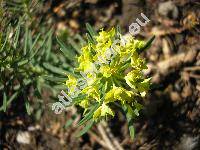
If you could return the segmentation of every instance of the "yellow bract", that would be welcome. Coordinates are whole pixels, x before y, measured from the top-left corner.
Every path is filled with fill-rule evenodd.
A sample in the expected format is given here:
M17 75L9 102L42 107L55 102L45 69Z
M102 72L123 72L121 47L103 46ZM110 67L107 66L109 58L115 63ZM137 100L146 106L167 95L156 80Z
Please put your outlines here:
M77 83L77 79L75 77L71 75L67 75L68 77L68 81L67 79L66 84L69 89L70 93L76 92L75 91Z
M130 87L135 89L136 87L135 88L136 82L140 82L138 81L143 79L143 75L141 71L139 70L132 70L132 71L128 73L125 77L126 82Z
M92 49L90 44L86 46L81 49L82 51L82 55L78 57L79 68L78 66L77 70L86 72L92 69L93 62L92 60L91 49Z
M115 74L117 71L117 69L109 66L110 65L103 65L105 66L101 66L100 69L100 73L102 73L104 77L108 78Z
M114 85L113 89L112 89L108 92L106 93L105 100L104 102L107 103L113 102L117 100L119 100L124 103L125 102L129 103L133 101L133 99L134 93L131 91L129 91L121 87L115 87Z
M99 32L99 35L95 37L96 40L98 44L104 44L111 40L111 37L112 39L115 35L115 28L112 28L109 32L103 31L103 30Z
M98 101L100 101L100 94L98 88L95 86L89 86L85 88L82 90L82 93L87 94L87 96L94 99Z
M86 109L88 108L90 104L88 99L85 99L83 100L78 104L83 108Z
M146 96L146 92L149 90L150 86L150 82L151 78L147 78L149 79L146 79L143 81L137 84L138 91L139 91L142 97Z
M112 111L110 107L109 107L104 103L94 112L93 119L96 120L97 120L102 117L106 117L108 115L114 116L114 112Z

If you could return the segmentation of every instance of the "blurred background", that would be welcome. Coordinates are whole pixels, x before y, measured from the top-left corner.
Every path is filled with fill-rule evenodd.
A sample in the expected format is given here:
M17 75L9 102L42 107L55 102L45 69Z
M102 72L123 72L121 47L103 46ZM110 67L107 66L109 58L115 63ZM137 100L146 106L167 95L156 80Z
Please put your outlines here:
M141 150L160 149L195 150L200 149L200 33L200 4L199 0L175 0L171 1L155 0L43 0L0 0L0 96L0 149L7 150L52 150L81 149L88 150L93 149L132 150L137 149ZM71 107L60 115L56 115L51 109L51 103L58 101L57 96L60 92L66 79L66 73L71 72L75 64L76 55L80 54L80 49L84 42L87 22L97 31L103 28L107 30L118 25L121 27L123 34L127 34L131 23L136 22L136 18L141 18L141 13L143 13L151 20L146 26L141 27L141 31L135 38L147 40L155 34L156 37L150 49L141 54L148 61L148 69L144 74L152 78L152 82L158 86L151 90L143 102L144 106L140 116L134 123L136 132L134 141L130 139L127 123L125 117L120 113L108 122L95 126L86 134L80 138L76 138L75 134L77 130L76 123L81 119L80 110L75 107Z

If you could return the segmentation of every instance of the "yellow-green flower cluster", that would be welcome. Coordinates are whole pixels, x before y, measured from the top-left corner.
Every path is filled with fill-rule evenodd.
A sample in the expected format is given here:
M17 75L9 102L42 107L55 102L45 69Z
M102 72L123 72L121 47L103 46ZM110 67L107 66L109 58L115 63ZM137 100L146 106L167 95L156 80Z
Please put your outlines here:
M145 94L149 89L150 82L150 78L145 79L143 74L143 70L147 68L145 61L138 55L138 50L144 48L146 43L144 41L136 40L131 36L123 36L113 28L107 32L103 30L100 31L97 36L92 37L94 42L90 41L82 49L82 54L78 58L78 62L79 66L75 70L80 73L80 77L85 80L85 85L80 87L77 77L68 74L68 79L66 83L68 87L68 93L73 96L73 92L78 92L78 96L83 97L73 102L76 104L84 108L86 113L90 112L92 107L97 104L98 107L94 110L92 116L93 120L97 121L108 116L114 116L113 104L116 103L123 105L127 104L134 107L134 105L138 97L147 95ZM130 70L127 74L127 70Z

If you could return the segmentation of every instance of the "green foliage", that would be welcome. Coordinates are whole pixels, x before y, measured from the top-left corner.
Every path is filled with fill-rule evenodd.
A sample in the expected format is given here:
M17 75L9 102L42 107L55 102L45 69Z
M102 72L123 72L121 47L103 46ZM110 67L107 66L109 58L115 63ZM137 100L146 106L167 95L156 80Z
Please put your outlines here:
M65 80L66 74L70 74L72 63L64 58L64 56L52 52L52 37L53 31L51 30L45 34L33 34L23 22L21 17L16 26L10 24L6 29L5 27L5 32L1 34L0 39L0 71L1 69L0 77L0 95L3 100L0 107L0 111L6 111L12 103L12 101L22 99L24 105L29 115L33 110L33 105L37 105L40 104L39 108L42 108L43 101L41 97L42 89L49 88L53 95L53 96L57 96L58 92L66 87L65 85L61 86L60 84ZM37 101L34 100L36 97Z
M28 94L31 86L35 86L34 91L34 93L40 93L36 90L38 87L38 91L41 88L39 83L36 87L37 82L43 83L44 79L41 76L47 72L39 65L46 61L48 61L47 58L41 58L45 56L50 52L46 51L41 55L41 54L46 48L48 43L48 39L52 37L52 31L49 32L43 40L40 36L41 35L33 36L31 32L27 28L23 33L23 29L21 26L21 22L19 21L16 27L9 26L1 36L0 51L0 66L1 74L0 83L1 85L0 92L3 93L4 102L0 109L5 111L13 100L18 98L18 95L23 95L26 102L26 107L29 113Z
M95 121L92 120L88 121L88 122L80 132L78 132L76 136L79 137L86 133L92 126L94 123L94 122Z
M2 99L0 106L0 111L6 112L13 103L24 106L26 108L28 115L35 111L36 119L40 117L44 107L44 101L42 98L43 90L49 88L48 92L55 98L60 90L65 88L65 85L61 85L66 77L66 73L70 73L72 71L73 61L72 59L67 59L59 53L55 53L52 49L57 49L58 44L53 42L57 40L53 36L53 29L49 29L49 25L43 24L40 20L40 16L34 17L38 13L42 10L41 4L43 4L38 0L31 1L27 0L8 0L4 1L0 1L0 22L0 70L0 99ZM72 48L69 54L76 54L76 51ZM67 38L66 36L63 38Z

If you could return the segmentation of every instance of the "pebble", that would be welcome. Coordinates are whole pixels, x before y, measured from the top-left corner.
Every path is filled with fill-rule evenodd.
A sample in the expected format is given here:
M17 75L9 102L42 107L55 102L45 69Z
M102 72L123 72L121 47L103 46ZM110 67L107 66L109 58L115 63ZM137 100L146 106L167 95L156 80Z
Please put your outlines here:
M30 133L26 131L19 131L17 134L17 135L16 139L18 143L23 144L30 144L31 138Z
M172 16L173 19L177 19L179 14L178 11L178 9L176 5L171 1L167 1L167 2L160 3L158 7L158 13L161 15L166 17L170 17L171 18Z

